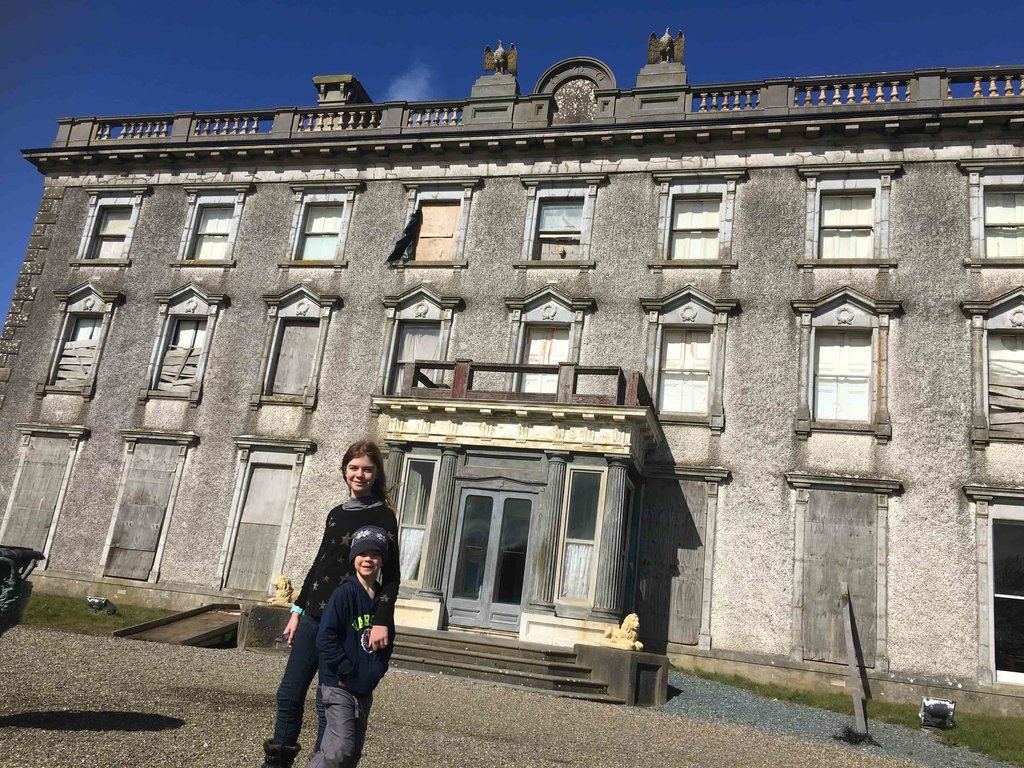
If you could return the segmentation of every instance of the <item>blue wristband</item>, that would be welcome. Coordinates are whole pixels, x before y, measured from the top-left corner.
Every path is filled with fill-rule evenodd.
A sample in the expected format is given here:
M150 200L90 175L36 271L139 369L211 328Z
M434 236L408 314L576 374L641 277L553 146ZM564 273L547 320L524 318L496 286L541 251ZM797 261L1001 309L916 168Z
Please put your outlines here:
M301 615L304 613L303 609L297 605L293 604L290 610L292 614L293 613Z

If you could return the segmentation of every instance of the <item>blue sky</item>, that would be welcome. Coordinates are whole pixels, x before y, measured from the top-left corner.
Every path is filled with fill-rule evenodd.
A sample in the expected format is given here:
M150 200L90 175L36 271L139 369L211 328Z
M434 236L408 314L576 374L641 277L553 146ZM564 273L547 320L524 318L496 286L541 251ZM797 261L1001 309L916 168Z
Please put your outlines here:
M151 3L45 0L30 3L0 0L0 309L6 313L40 196L43 178L20 156L20 149L46 146L53 140L56 117L234 109L314 104L313 74L356 74L374 100L464 98L480 73L483 45L515 42L519 51L521 90L529 93L540 74L556 61L578 54L603 59L614 71L620 87L631 87L646 55L648 33L682 29L686 37L686 66L692 83L728 82L769 77L872 72L930 67L1023 64L1024 2L902 2L785 0L781 2L612 3L602 0L588 2L350 3L315 0L210 0L205 3Z

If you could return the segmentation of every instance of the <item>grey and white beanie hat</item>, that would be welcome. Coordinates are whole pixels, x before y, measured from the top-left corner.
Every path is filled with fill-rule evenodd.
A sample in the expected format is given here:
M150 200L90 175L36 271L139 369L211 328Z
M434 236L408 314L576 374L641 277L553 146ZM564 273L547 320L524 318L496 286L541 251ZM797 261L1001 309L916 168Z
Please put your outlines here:
M371 551L378 551L386 559L388 551L388 540L385 530L377 526L365 526L360 528L353 534L350 544L349 558L352 562L356 556Z

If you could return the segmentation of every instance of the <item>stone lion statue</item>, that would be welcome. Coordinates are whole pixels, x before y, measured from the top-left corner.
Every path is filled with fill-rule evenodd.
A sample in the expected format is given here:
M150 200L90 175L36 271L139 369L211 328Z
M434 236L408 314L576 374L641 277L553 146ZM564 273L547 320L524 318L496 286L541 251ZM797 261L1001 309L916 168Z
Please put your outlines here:
M274 606L291 607L295 596L291 579L286 575L281 574L271 582L274 589L274 595L266 600L268 604Z
M638 639L638 634L640 623L637 613L631 613L624 618L620 627L610 627L605 630L606 645L638 651L643 650L643 645Z

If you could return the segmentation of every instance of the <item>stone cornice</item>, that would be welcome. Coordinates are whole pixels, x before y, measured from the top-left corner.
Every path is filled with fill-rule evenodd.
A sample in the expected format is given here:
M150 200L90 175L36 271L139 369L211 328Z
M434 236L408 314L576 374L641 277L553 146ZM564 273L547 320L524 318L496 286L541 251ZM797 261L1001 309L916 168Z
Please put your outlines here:
M868 490L881 494L891 495L903 491L903 484L897 480L886 478L879 478L848 475L816 474L795 471L785 473L786 480L793 488L830 488Z

